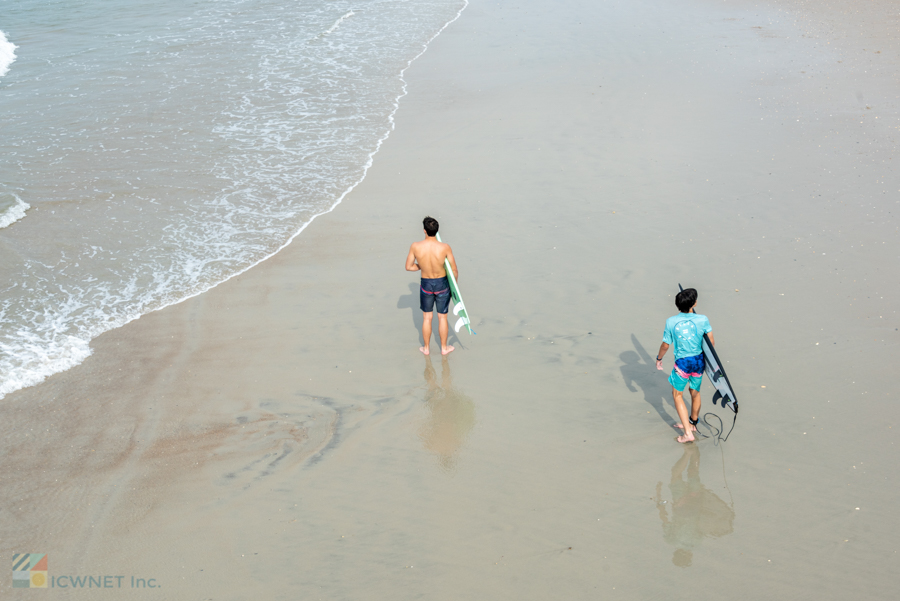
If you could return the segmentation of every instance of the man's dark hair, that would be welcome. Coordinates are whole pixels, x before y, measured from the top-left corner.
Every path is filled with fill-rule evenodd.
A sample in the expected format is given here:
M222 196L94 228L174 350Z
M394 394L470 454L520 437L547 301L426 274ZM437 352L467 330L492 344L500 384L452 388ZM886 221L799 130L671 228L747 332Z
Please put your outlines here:
M429 216L426 216L423 221L423 225L426 233L428 237L434 237L438 232L439 228L439 224L437 220Z
M683 313L688 313L697 301L698 295L696 290L692 288L688 288L678 293L676 296L675 302L678 309Z

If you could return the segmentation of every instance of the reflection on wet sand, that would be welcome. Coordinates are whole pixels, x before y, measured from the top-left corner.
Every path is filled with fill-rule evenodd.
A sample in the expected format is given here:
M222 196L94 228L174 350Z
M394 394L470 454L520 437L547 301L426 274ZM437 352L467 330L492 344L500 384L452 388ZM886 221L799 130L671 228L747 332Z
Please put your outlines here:
M440 383L437 380L431 357L427 356L425 360L425 368L424 375L427 387L425 395L425 400L429 413L419 433L426 449L436 454L444 471L452 471L455 467L458 453L475 423L475 405L471 399L453 387L451 379L449 360L442 356L442 371Z
M670 486L672 501L668 502L662 500L662 481L657 484L655 498L662 522L664 541L676 547L673 557L673 563L681 568L691 566L693 549L699 545L704 537L718 537L733 533L734 509L700 483L700 448L695 444L684 445L684 454L672 468ZM682 477L687 468L687 480Z

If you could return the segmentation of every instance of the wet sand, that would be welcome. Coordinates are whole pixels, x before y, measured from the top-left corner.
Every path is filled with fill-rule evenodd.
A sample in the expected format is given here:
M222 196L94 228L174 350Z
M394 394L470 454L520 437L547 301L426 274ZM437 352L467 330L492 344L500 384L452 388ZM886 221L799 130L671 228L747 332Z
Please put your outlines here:
M171 599L323 599L780 598L891 598L896 560L895 376L900 345L898 205L893 162L898 124L897 41L868 23L895 22L887 2L847 14L850 4L626 3L511 4L475 1L407 72L409 86L391 134L362 185L275 257L205 294L98 337L85 363L0 402L3 553L48 552L50 575L126 575L154 579L160 589L101 593ZM742 405L729 442L678 446L667 378L651 365L679 283L696 288ZM440 219L442 238L453 246L477 336L451 335L458 350L445 359L420 355L416 275L403 271L403 261L426 213ZM731 415L712 405L706 382L703 406L731 425ZM101 592L57 589L52 595L98 598Z

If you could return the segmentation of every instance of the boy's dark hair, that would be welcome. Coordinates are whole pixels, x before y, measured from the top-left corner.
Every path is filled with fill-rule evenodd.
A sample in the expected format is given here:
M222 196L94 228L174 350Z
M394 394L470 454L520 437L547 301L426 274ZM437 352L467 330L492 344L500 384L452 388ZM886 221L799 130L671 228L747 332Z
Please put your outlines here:
M428 237L434 237L438 232L439 228L439 224L437 220L429 216L426 216L423 221L423 225L426 233Z
M697 301L698 295L697 291L691 287L678 293L676 296L675 302L678 309L683 313L688 313Z

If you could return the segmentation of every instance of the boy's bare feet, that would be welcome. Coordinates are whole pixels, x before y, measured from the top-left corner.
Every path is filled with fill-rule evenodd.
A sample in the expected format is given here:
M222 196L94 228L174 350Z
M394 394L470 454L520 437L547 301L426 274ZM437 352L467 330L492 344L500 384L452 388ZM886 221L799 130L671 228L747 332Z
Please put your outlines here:
M450 353L456 349L452 346L447 344L446 348L442 348L441 353L443 354L441 355L446 355Z
M682 429L684 428L683 424L679 423L676 423L675 426L677 428ZM696 426L692 425L691 426L691 430L692 432L696 432L697 430Z
M426 347L422 346L424 347L419 347L420 353L421 351L424 355L429 356L430 354L430 349L427 347Z
M692 442L695 440L693 434L689 432L685 434L676 438L677 442L681 443L685 443Z

